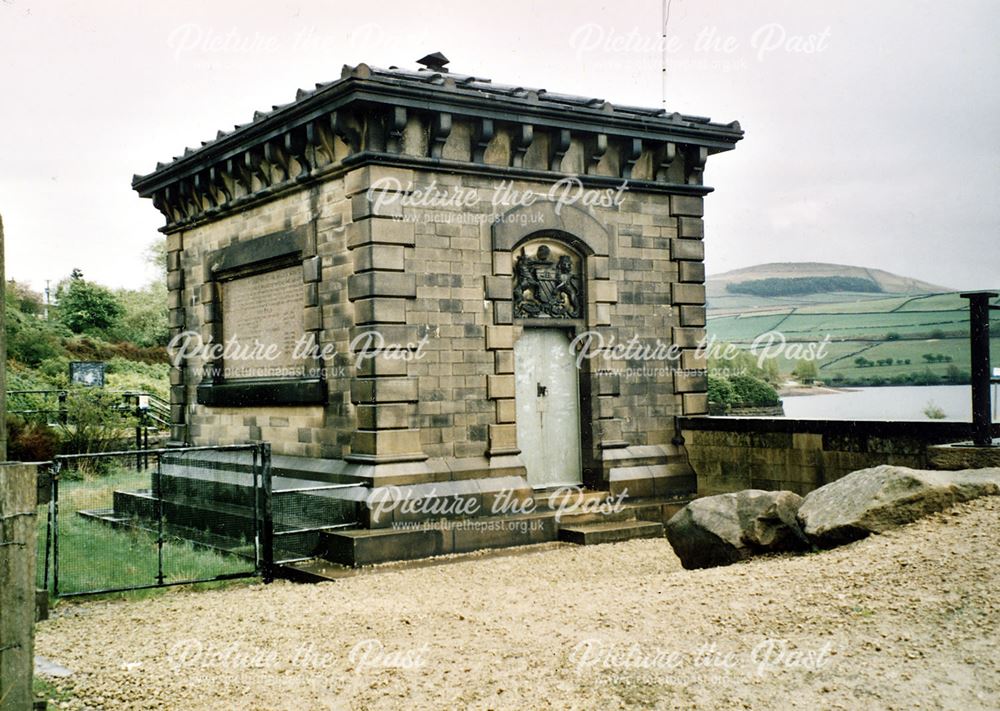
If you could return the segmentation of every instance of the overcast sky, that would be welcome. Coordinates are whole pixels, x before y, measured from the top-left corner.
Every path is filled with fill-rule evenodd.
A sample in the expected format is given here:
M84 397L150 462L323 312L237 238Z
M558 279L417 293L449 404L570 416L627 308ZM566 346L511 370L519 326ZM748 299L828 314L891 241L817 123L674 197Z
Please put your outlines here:
M254 111L290 101L298 88L337 78L344 63L415 67L414 60L433 50L448 55L453 71L629 104L661 105L660 0L453 2L188 1L148 2L0 0L0 208L6 229L8 276L41 286L79 267L89 278L114 286L139 286L152 276L143 257L164 219L130 189L131 176L250 119ZM1000 3L994 1L850 0L807 2L800 0L672 0L668 27L666 97L668 109L741 123L747 134L735 151L710 158L705 181L717 189L706 201L708 273L770 261L825 261L880 268L958 289L1000 288L1000 51L996 40Z

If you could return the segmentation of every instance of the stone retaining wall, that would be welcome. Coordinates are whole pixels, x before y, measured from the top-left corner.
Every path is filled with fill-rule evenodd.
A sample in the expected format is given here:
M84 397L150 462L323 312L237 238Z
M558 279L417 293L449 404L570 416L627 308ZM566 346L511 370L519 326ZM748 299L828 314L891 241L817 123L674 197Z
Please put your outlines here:
M696 474L699 497L751 488L793 491L802 495L853 471L883 464L890 464L915 468L934 468L928 451L931 445L960 441L970 437L971 423L917 421L913 422L806 420L779 418L683 417L679 421L690 463Z

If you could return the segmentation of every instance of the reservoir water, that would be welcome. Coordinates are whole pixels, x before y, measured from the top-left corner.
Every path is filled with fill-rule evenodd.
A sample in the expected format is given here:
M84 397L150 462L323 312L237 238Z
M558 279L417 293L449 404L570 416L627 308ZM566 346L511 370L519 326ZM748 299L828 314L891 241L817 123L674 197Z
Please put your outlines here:
M782 397L786 418L846 419L930 420L923 412L931 403L945 412L945 420L960 421L971 421L971 391L969 386L902 386L855 388L842 392ZM993 420L999 422L997 398L997 387L993 385Z

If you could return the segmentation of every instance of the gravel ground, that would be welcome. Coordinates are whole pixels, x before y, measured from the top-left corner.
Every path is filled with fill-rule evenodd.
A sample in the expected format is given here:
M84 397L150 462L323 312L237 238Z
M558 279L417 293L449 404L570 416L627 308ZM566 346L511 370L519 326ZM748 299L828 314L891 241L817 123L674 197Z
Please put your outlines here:
M506 708L671 708L1000 709L1000 568L1000 497L968 503L901 529L828 552L797 557L769 558L706 571L683 571L664 538L583 548L564 547L518 556L474 559L443 566L382 572L319 585L276 583L202 592L180 592L141 602L66 604L54 618L38 626L37 653L75 671L67 681L76 697L62 708L275 709Z

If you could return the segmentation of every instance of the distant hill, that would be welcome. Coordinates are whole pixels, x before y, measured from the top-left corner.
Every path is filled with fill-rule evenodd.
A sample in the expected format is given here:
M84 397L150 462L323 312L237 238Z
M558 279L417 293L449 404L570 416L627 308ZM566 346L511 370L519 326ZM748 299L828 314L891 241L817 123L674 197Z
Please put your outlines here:
M832 302L860 301L889 296L953 292L950 288L880 270L839 264L804 262L762 264L708 276L706 282L708 307L714 313L731 313L766 310ZM799 286L810 283L817 285L815 290L805 289L811 293L795 293L803 291Z
M820 380L839 385L918 385L966 383L969 377L969 303L952 289L879 270L823 263L777 263L736 270L707 278L708 335L751 351L757 342L774 343L777 337L790 344L825 344L817 365ZM805 351L787 347L778 353L778 370L789 374ZM1000 333L992 339L993 353L1000 353Z

